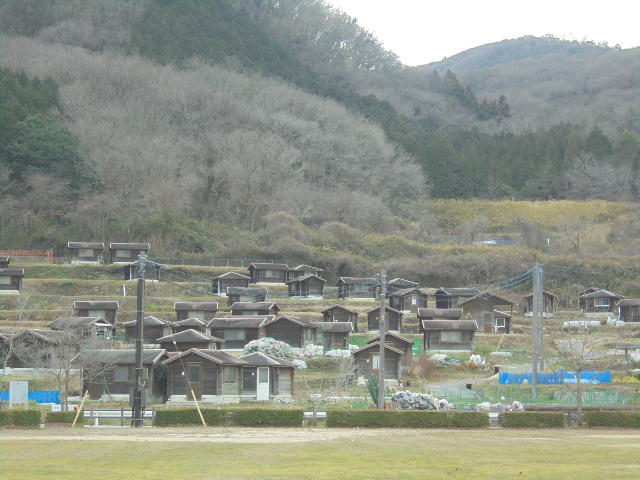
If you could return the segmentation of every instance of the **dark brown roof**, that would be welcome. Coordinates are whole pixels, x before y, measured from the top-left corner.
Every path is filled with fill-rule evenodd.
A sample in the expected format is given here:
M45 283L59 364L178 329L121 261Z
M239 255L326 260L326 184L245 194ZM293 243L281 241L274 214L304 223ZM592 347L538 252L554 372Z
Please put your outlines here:
M336 283L337 284L341 283L347 285L366 285L371 286L375 285L376 286L380 285L379 281L375 278L370 278L348 277L340 277Z
M389 297L394 297L407 295L413 293L415 293L423 295L428 298L428 294L422 291L418 288L406 288L404 289L397 290L391 293L390 292Z
M269 310L274 309L279 311L280 309L276 302L236 302L231 305L230 310L236 310L240 311L247 310Z
M68 248L71 249L104 249L105 245L104 243L100 242L68 242Z
M109 250L123 249L136 250L141 250L148 251L150 248L150 244L146 243L109 243Z
M171 355L169 359L166 360L162 363L167 364L180 359L180 358L190 354L195 354L218 364L225 365L247 365L247 362L239 358L219 350L199 349L193 348L175 355Z
M592 293L585 294L580 296L580 298L587 298L585 299L594 298L612 298L623 299L624 297L618 294L602 289L603 290L599 290Z
M302 264L290 270L294 271L298 271L319 272L323 272L324 270L317 267L309 266L310 265Z
M169 321L163 320L153 316L147 316L143 318L143 326L156 326L173 325L173 323ZM137 320L133 320L122 323L123 326L134 326L137 324Z
M289 316L280 316L275 318L274 318L265 322L264 326L267 326L277 322L285 320L296 324L302 326L309 328L318 328L314 323L308 320L297 317Z
M632 306L640 306L640 299L636 298L629 298L625 299L623 299L617 304L621 307Z
M249 279L252 277L232 271L231 272L227 272L221 275L212 278L212 280L231 279L251 280Z
M266 366L289 367L297 367L294 363L260 352L256 352L239 357L240 359L245 361L251 366Z
M478 327L475 320L422 320L422 329L428 331L452 330L455 331L475 331Z
M547 291L543 291L544 295L545 295L557 298L557 295ZM531 298L535 295L532 293L523 298L525 298L526 299Z
M119 309L119 301L74 301L73 305L75 309L96 309L111 310L115 310Z
M359 349L352 352L352 355L355 355L359 353L372 348L376 348L378 351L380 348L380 342L378 341L366 345ZM402 355L404 352L391 346L387 345L385 345L385 350L389 350L399 354Z
M58 318L47 324L51 329L58 330L65 328L82 327L101 324L102 325L107 325L113 327L113 325L102 317L68 317L66 318Z
M227 295L245 295L262 296L266 296L268 292L267 288L253 287L249 287L227 286L226 291Z
M445 289L441 288L435 293L438 295L447 295L454 296L471 297L476 295L481 292L476 288L461 288L455 287L457 288L447 288Z
M24 277L24 269L6 268L8 269L0 269L0 276Z
M316 278L323 282L326 282L326 280L319 276L315 274L306 274L308 275L301 276L290 280L285 282L287 284L298 282L309 279L310 278Z
M179 321L173 322L173 326L203 326L203 328L206 324L202 320L195 318L189 318Z
M497 303L495 304L513 305L518 303L507 298L491 292L485 292L466 299L457 305L462 305L467 304L479 299L495 298L497 300L505 303Z
M71 363L75 363L110 364L118 365L121 364L135 364L136 350L126 350L106 349L104 350L94 350L82 352L73 359ZM156 363L168 355L166 349L142 349L142 361L143 365L150 365Z
M10 257L8 256L0 256L0 263L10 264Z
M179 310L204 311L216 311L219 309L218 302L175 302L174 306L174 310L178 311Z
M80 338L65 331L59 330L49 330L35 329L31 329L18 333L14 338L16 341L20 338L29 335L49 343L58 343L63 340L70 339L73 341L80 341Z
M192 342L199 341L206 342L204 341L219 343L223 342L224 340L219 338L202 333L193 329L189 329L174 334L165 336L157 339L157 342Z
M321 332L336 333L347 333L352 332L353 326L351 322L313 322L314 325L318 327Z
M403 312L400 311L395 309L388 306L386 306L385 309L386 311L390 311L395 313L399 315L399 316L403 316ZM365 312L367 315L375 312L380 310L382 308L379 306L377 307L366 312Z
M390 332L386 332L385 337L392 337L397 339L410 345L413 345L414 342L406 338L402 337L401 336ZM380 335L379 335L365 341L367 344L370 343L378 342L379 344L380 339Z
M214 329L237 328L260 328L265 322L275 318L275 315L256 315L252 316L227 316L223 318L214 318L207 323L207 328Z
M334 305L332 306L324 309L320 311L320 313L324 313L331 310L336 309L340 309L346 311L355 315L358 316L359 314L357 311L353 310L342 305Z
M249 268L254 267L255 269L266 270L289 270L289 268L286 264L268 263L252 263Z
M448 309L432 308L419 308L417 312L418 318L423 317L432 317L455 318L460 318L463 314L463 309L457 308Z
M416 288L419 286L419 283L404 279L400 278L391 279L388 283L389 286L406 286L407 288L411 287Z

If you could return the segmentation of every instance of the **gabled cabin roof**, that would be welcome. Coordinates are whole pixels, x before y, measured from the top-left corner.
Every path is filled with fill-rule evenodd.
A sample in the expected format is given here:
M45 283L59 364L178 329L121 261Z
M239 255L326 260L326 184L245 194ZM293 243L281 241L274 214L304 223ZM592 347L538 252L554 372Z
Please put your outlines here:
M543 294L552 297L557 298L557 295L545 290L544 292L543 290ZM532 293L523 298L525 298L526 299L531 298L535 295Z
M212 329L224 329L247 328L261 328L265 322L275 318L275 315L253 315L251 316L227 316L223 318L214 318L207 323L207 328Z
M291 271L298 271L319 272L323 272L324 270L320 268L311 266L304 264L291 269Z
M462 317L463 313L463 309L459 308L446 309L438 308L419 308L417 312L418 318L423 317L432 317L434 316L448 318L458 318Z
M358 312L342 305L337 304L332 306L331 306L324 309L320 311L320 313L324 313L335 309L339 309L355 315L358 316L359 314Z
M354 285L379 286L380 282L375 278L369 277L371 278L353 277L340 277L335 284Z
M618 294L611 292L607 290L602 289L594 292L585 294L580 296L580 298L586 298L584 299L595 298L610 298L623 299L624 297Z
M352 356L365 351L374 348L378 351L380 350L380 343L381 342L377 341L366 345L359 349L352 352ZM397 354L402 355L404 352L391 346L387 345L385 345L385 350L388 350L397 353Z
M127 350L104 349L100 350L92 350L79 353L71 362L72 364L83 363L99 364L128 365L135 364L136 354L136 350ZM142 361L143 365L153 365L167 357L167 351L164 349L145 349L142 350Z
M389 287L390 286L405 286L408 288L417 288L419 287L419 283L404 279L400 278L394 278L388 282Z
M462 331L476 331L478 327L476 320L424 320L421 322L423 331L439 331L443 330Z
M193 329L189 329L177 333L158 338L156 342L186 342L205 341L218 343L222 343L224 340L213 336L207 335L201 332L197 331Z
M408 288L397 290L392 292L387 296L392 297L399 297L414 293L418 294L423 295L428 298L428 294L425 292L416 287L411 287L413 288Z
M328 333L349 333L353 331L353 326L351 322L312 322L321 332Z
M385 339L387 337L392 337L401 341L409 345L413 345L414 342L408 339L396 334L389 332L388 331L385 335ZM366 341L366 344L373 343L377 342L378 344L380 341L380 335L378 335L372 338L371 338Z
M627 298L619 301L618 305L619 307L636 306L640 306L640 298Z
M106 245L102 242L68 242L67 247L70 249L104 249Z
M169 326L173 325L173 322L168 321L152 316L145 316L143 319L143 326ZM133 320L122 323L123 326L134 326L137 324L137 320Z
M453 288L445 288L447 289L441 287L437 290L435 294L439 296L442 295L454 296L471 297L475 296L481 292L476 288L461 288L457 287Z
M125 249L132 250L139 250L148 251L150 248L150 244L146 243L109 243L109 250Z
M512 315L509 313L498 310L493 310L492 314L493 312L494 317L499 317L512 318Z
M287 367L296 367L296 364L277 357L260 352L256 352L249 354L238 357L245 361L251 366L264 366Z
M6 269L0 269L0 276L19 277L24 277L24 269L8 268L4 268Z
M219 309L218 302L174 302L174 310L179 311L216 311Z
M230 271L218 276L212 278L212 280L229 280L233 279L238 280L249 280L252 278L251 277L234 271Z
M388 306L386 306L385 309L386 311L390 311L395 313L399 315L399 316L403 316L403 312ZM379 306L377 307L365 312L368 315L375 312L380 310L382 308Z
M14 338L15 341L25 336L31 336L48 343L55 344L68 339L79 342L81 341L79 337L62 330L29 329L16 334Z
M227 295L242 295L263 296L267 296L268 292L267 288L257 287L247 287L231 286L227 286L226 291Z
M171 355L169 359L163 361L163 364L169 364L182 358L187 355L194 354L208 360L220 365L248 365L248 362L225 352L218 350L201 349L193 348L186 351Z
M253 263L247 268L249 268L253 267L254 269L265 270L289 270L289 268L286 264L270 263Z
M499 301L505 303L495 303L502 305L514 305L518 303L507 298L491 292L485 292L466 299L457 305L462 305L467 304L480 299L494 298Z
M119 301L74 301L73 305L74 309L86 309L115 310L119 309Z
M248 310L270 310L274 309L278 311L281 309L275 302L236 302L231 305L230 310L235 310L239 311Z
M323 283L327 281L321 277L315 274L306 274L308 275L301 276L294 279L289 280L284 283L289 284L298 282L312 278L316 278L323 282Z
M0 263L5 263L3 264L9 265L10 263L10 257L8 256L0 256Z
M279 316L265 322L264 327L268 326L280 321L288 321L295 324L308 328L318 328L314 323L308 320L297 317L289 316Z
M189 318L182 320L174 322L173 321L173 326L188 326L203 327L207 324L201 320L196 318Z
M48 327L55 330L60 330L65 328L86 327L93 325L98 326L107 326L114 327L114 325L102 317L61 317L63 318L58 318L47 324Z

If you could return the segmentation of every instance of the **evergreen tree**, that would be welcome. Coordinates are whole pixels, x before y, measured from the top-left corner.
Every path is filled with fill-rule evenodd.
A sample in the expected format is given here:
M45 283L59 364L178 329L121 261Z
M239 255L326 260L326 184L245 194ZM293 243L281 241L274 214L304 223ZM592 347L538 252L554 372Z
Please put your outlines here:
M587 153L591 153L600 159L612 156L613 154L613 150L611 142L598 125L595 125L587 137L584 149Z

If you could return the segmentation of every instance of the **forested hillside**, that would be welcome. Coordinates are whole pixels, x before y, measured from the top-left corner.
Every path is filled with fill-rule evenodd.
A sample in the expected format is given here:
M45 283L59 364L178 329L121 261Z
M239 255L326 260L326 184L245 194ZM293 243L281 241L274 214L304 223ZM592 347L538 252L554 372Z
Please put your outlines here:
M630 106L638 90L637 71L589 94L595 103L576 95L566 101L580 106L562 113L529 108L538 98L553 99L549 84L541 82L538 97L532 68L543 69L549 58L570 53L548 38L550 51L509 57L500 53L487 60L450 64L451 69L405 67L356 21L320 0L186 0L182 2L139 0L0 0L0 243L5 248L61 248L69 240L150 241L155 254L298 258L321 263L343 274L359 274L373 263L395 257L397 269L406 269L416 257L444 258L428 246L435 243L467 243L495 236L512 239L528 249L544 249L543 238L561 238L569 220L533 221L524 214L498 224L486 206L462 222L458 207L444 208L436 199L554 199L635 202L639 196L640 131ZM590 242L595 251L620 251L624 241L612 231L612 222L629 233L635 224L635 208L616 205L611 215L597 218L581 212L582 222L597 222L597 241ZM598 79L588 76L623 58L632 66L639 54L605 47L573 45L574 70L581 66L587 86L596 86ZM572 252L571 242L557 240L551 253ZM635 244L625 244L625 255L635 251Z

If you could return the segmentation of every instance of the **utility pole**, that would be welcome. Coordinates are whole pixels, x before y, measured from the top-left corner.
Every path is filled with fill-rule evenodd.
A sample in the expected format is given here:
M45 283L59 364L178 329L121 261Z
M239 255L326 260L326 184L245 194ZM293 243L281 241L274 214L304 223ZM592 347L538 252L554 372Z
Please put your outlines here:
M543 308L542 297L542 266L537 262L533 269L533 323L532 346L533 351L532 360L532 391L533 399L536 400L538 396L538 370L540 361L540 368L543 368L544 363L543 356L543 339L542 312Z
M384 269L381 275L380 312L379 321L380 343L379 359L378 404L378 409L384 409L385 381L385 360L386 328L386 290L387 284L386 272Z
M142 401L143 373L142 353L143 339L144 305L145 281L146 254L139 254L139 273L137 285L137 310L135 352L135 381L133 398L132 423L133 427L143 427Z

